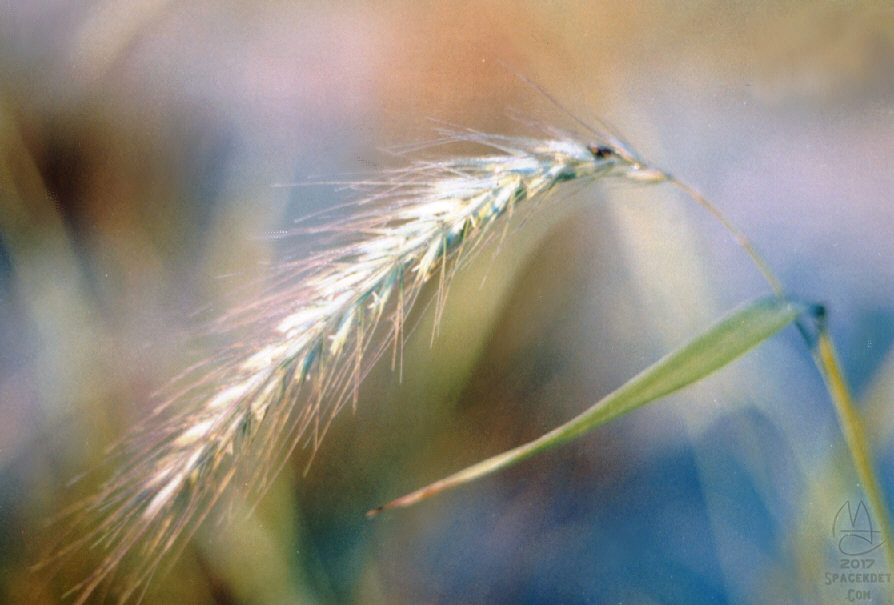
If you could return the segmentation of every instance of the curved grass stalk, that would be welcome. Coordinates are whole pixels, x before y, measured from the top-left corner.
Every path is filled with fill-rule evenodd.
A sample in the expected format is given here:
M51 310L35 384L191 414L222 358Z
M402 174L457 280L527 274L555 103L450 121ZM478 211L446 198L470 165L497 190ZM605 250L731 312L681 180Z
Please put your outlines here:
M825 319L825 309L819 306L813 315L816 320L816 335L799 319L798 324L799 330L811 352L815 363L822 376L835 409L848 450L859 480L880 527L884 542L884 550L889 566L894 566L894 536L891 532L891 511L885 501L872 460L869 443L865 436L860 416L856 409L848 384L840 365L836 348L828 331ZM777 295L783 295L782 284L744 235L710 202L690 186L668 175L668 181L683 191L710 212L744 249Z
M528 443L492 457L367 512L371 518L386 509L405 507L447 490L470 482L512 465L537 453L572 440L614 418L671 393L713 372L745 352L795 319L821 373L834 406L857 475L880 527L884 542L884 551L889 565L894 565L894 537L891 533L890 510L886 504L877 477L868 443L825 322L825 308L816 305L810 314L816 321L816 336L800 317L805 308L791 316L767 307L768 302L759 301L722 321L683 347L663 358L579 415L561 426ZM795 304L785 298L783 285L750 242L717 207L689 185L662 171L646 168L639 172L632 172L628 178L654 183L666 182L681 190L709 212L730 234L745 251L777 296L777 304ZM682 360L688 363L703 363L701 367L679 383L676 366ZM758 329L751 323L765 312L768 316L759 318L764 321L779 320L780 324L769 332ZM724 353L720 343L729 333L735 332L737 350ZM640 393L644 381L657 381L663 385L660 394ZM710 360L699 356L703 350L712 348L724 361L715 365Z
M586 144L564 134L538 139L444 130L442 143L473 143L490 150L488 154L416 162L403 169L385 173L381 180L352 183L364 195L346 220L321 216L322 227L303 227L330 246L301 262L284 264L261 299L222 318L215 328L234 344L183 374L147 421L130 434L113 459L121 464L93 497L79 504L71 514L74 523L64 545L43 566L88 550L102 553L102 563L71 591L79 605L124 567L119 601L139 597L166 554L175 553L196 530L231 484L238 484L242 493L260 497L296 448L307 450L311 459L337 412L356 398L360 383L376 361L391 348L392 365L400 369L406 320L424 284L437 279L435 314L439 318L452 276L464 262L494 236L519 204L533 205L564 184L611 177L646 183L670 182L692 196L714 214L748 252L777 294L782 287L745 238L710 204L689 187L640 161L634 153L607 136ZM520 459L544 448L549 435L567 440L611 418L695 381L736 357L793 320L804 308L780 296L748 307L631 381L609 413L601 408L538 440L528 450L508 452L503 460ZM818 360L841 410L849 400L836 365L820 354ZM858 470L865 486L876 485L864 450ZM858 429L848 439L852 454L866 449ZM841 413L843 425L859 426L856 416ZM884 511L879 498L872 503L880 517Z

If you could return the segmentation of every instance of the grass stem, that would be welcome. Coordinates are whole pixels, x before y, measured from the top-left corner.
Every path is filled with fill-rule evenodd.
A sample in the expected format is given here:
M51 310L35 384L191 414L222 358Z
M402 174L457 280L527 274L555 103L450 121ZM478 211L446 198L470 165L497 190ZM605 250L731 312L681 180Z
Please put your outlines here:
M862 489L868 499L881 533L889 569L894 563L894 547L892 543L891 524L889 518L889 511L877 478L868 441L859 415L855 407L840 365L835 347L824 326L820 331L814 352L815 362L820 370L837 412L841 428Z

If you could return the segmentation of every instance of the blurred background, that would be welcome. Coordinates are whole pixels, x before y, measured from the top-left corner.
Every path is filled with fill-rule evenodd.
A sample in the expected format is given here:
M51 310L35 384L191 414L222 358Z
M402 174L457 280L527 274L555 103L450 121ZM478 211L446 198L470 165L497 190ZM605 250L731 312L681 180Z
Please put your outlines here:
M533 134L510 115L580 132L575 120L512 72L527 75L585 121L605 120L647 159L706 193L753 241L795 296L828 304L832 331L867 425L889 502L894 501L894 355L894 170L894 12L878 3L571 2L176 2L161 0L69 2L5 2L0 10L0 602L54 603L101 554L84 552L79 568L52 577L28 570L49 543L47 521L96 485L71 480L103 461L105 449L151 409L151 393L204 353L199 326L258 291L258 268L298 253L306 243L274 237L300 217L351 198L333 186L280 187L285 182L336 178L402 165L387 149L434 138L435 120L502 134ZM850 586L825 586L825 573L841 571L832 522L842 504L862 498L831 404L800 336L790 328L714 377L513 469L409 509L366 520L364 511L486 457L536 437L581 411L732 306L769 290L743 252L703 210L668 187L612 182L567 193L476 258L452 285L439 336L430 347L431 317L407 343L402 383L385 362L365 381L356 413L341 414L305 476L306 456L298 455L254 512L227 525L207 522L166 574L154 578L144 603L840 603ZM868 602L884 602L887 586L872 584ZM892 572L879 554L876 570Z

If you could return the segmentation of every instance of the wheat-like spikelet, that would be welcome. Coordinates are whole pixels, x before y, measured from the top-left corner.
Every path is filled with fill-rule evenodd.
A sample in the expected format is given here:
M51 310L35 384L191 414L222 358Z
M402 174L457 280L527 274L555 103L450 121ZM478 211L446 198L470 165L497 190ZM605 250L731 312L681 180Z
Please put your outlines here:
M365 193L348 218L330 221L319 234L338 242L300 262L284 264L277 272L278 278L256 303L222 318L217 327L241 336L215 357L190 370L177 384L180 390L161 403L155 412L127 438L119 453L120 466L96 494L77 508L74 539L56 553L58 559L94 547L103 553L103 563L71 590L81 604L120 567L132 568L121 581L120 601L128 600L147 584L163 555L182 543L206 516L229 484L237 477L242 493L262 494L296 446L314 450L337 412L356 397L358 385L375 360L392 346L392 364L399 366L405 319L425 282L438 279L435 318L440 315L448 283L459 264L493 235L496 227L519 204L538 200L563 182L617 176L646 181L663 181L667 175L650 169L615 141L604 138L588 144L554 133L550 139L519 138L466 131L444 131L442 142L474 143L487 151L479 156L417 161L402 169L383 173L380 181L353 183Z

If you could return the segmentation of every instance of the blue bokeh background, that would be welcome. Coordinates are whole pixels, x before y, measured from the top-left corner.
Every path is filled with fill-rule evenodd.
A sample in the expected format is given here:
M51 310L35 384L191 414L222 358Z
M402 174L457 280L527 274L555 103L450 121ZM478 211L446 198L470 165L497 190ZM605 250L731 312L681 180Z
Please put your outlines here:
M894 501L894 356L894 171L894 13L868 2L821 6L792 3L552 2L511 1L463 3L130 2L17 2L0 11L0 601L52 603L98 561L93 553L52 577L28 569L52 541L45 522L91 487L69 480L102 462L105 448L148 412L152 392L209 349L199 326L259 292L261 267L306 253L316 242L279 235L302 216L351 200L350 191L306 181L340 180L403 164L392 150L435 137L433 120L504 134L533 134L514 117L582 133L574 118L512 72L524 73L585 121L605 120L646 158L706 193L752 240L796 297L824 303L873 446L889 502ZM432 313L418 312L419 328L407 343L401 381L385 362L365 382L357 409L338 418L306 474L307 452L299 453L252 515L204 526L168 572L154 580L145 603L798 603L841 602L845 589L822 584L839 565L830 525L842 503L862 498L828 395L797 332L788 329L728 369L694 387L505 472L410 509L366 520L364 511L478 460L538 436L594 402L732 306L768 291L740 248L702 209L671 189L613 181L562 194L477 257L452 285L438 337L430 344ZM884 602L884 586L871 585L872 602Z

